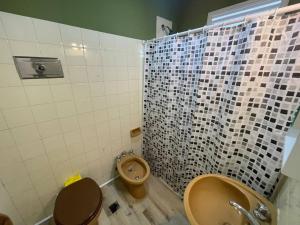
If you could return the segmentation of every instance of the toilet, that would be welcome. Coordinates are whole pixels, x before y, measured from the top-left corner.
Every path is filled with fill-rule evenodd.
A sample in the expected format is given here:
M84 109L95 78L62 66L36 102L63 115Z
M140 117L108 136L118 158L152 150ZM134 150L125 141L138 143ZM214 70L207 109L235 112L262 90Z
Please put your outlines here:
M0 225L13 225L13 224L11 220L7 215L0 213Z
M142 158L132 153L123 153L122 155L117 158L117 169L120 175L121 179L131 195L136 198L142 198L145 196L146 192L144 183L148 178L150 174L150 168L147 162Z
M100 214L102 203L103 198L101 190L97 183L93 179L89 178L84 178L68 186L61 190L56 199L54 211L53 215L54 221L56 225L98 225L97 220Z

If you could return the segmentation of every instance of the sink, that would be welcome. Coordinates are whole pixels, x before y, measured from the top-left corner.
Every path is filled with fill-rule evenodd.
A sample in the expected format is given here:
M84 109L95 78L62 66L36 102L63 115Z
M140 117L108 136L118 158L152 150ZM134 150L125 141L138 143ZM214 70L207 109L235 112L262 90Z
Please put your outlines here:
M229 201L234 201L249 212L252 213L255 208L257 208L258 203L262 203L267 206L271 213L271 220L267 222L260 221L258 220L261 225L277 225L277 217L275 208L268 200L241 182L225 176L214 174L208 174L206 175L202 175L195 178L190 182L185 191L184 196L184 205L187 216L191 225L248 225L249 223L246 217L229 204Z

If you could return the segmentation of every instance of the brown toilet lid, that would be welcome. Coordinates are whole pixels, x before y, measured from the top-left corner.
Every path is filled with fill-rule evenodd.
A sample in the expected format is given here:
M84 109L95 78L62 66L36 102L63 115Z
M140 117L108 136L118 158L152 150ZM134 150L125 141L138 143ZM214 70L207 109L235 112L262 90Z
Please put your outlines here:
M57 197L55 204L54 212L53 216L56 224L59 225L83 225L87 224L93 220L101 208L103 196L100 188L95 181L90 178L85 178L66 187L61 191Z

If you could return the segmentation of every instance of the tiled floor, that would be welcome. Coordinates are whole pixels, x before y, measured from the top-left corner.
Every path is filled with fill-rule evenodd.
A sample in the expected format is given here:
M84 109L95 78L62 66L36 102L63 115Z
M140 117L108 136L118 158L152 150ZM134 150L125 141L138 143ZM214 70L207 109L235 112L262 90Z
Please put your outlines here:
M99 225L188 225L184 212L183 204L179 197L171 191L157 178L151 175L147 183L148 194L143 200L136 200L129 194L119 179L109 184L102 188L104 199L103 206L99 220ZM121 207L114 213L110 212L109 205L117 201Z

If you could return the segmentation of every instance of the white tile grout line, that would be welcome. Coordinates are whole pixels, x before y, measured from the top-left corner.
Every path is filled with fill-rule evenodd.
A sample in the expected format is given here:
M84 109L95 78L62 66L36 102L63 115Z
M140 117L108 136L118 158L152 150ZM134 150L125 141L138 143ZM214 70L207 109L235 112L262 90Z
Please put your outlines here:
M107 181L102 184L99 185L100 188L102 188L115 180L119 178L119 175L116 176ZM50 215L45 218L34 224L35 225L41 225L49 220L54 216L52 215Z

